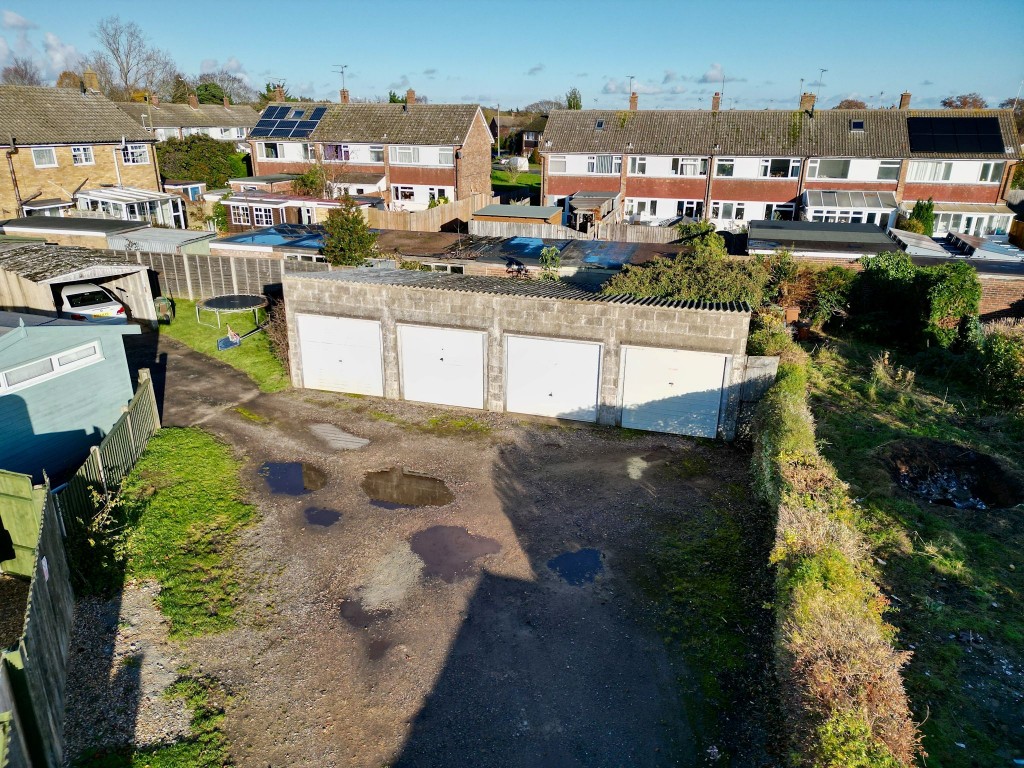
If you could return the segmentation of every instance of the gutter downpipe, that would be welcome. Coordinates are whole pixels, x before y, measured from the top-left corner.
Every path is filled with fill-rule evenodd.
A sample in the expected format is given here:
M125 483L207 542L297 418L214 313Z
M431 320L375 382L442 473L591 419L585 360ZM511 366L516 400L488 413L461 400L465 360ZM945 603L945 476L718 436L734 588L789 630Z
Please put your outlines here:
M17 215L20 219L24 215L23 208L23 202L17 180L13 160L13 155L18 154L19 149L16 143L16 139L12 136L10 139L10 148L5 152L7 160L14 193L17 206Z

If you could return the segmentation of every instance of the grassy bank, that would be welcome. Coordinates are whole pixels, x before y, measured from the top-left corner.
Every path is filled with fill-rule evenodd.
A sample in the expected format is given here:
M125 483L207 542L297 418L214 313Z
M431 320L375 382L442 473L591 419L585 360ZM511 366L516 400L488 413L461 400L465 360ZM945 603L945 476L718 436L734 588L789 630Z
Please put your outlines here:
M156 434L125 483L122 492L128 519L128 532L124 542L127 578L154 580L162 586L157 603L170 624L170 637L182 638L234 627L233 611L240 586L234 552L238 531L254 518L254 509L244 502L238 475L240 465L227 446L199 428L165 429Z
M289 386L287 370L273 354L265 331L257 333L244 340L240 347L222 351L217 350L217 340L227 335L227 325L241 335L253 329L255 324L251 313L238 313L222 316L222 327L217 329L215 316L210 312L202 312L203 323L214 323L214 328L197 322L194 302L183 299L175 299L175 317L172 323L160 326L160 332L183 343L197 351L219 360L246 374L265 392L281 391ZM263 310L259 313L262 320Z
M858 512L831 464L818 453L814 423L808 405L808 367L801 350L788 350L776 381L760 404L755 427L754 484L758 495L777 515L775 546L771 557L776 566L776 668L792 763L820 768L892 768L914 764L918 738L900 672L908 657L893 648L894 630L886 621L887 602L872 579L874 572L857 525Z
M929 767L1005 766L1024 756L1024 732L1021 728L1019 695L1010 682L1024 667L1024 523L1019 510L971 510L926 503L898 487L881 457L893 445L928 437L996 456L1009 470L1024 468L1024 419L1010 411L987 408L984 391L958 383L954 367L928 366L937 374L923 375L925 359L886 357L881 349L866 345L837 344L819 351L812 362L813 403L824 453L859 499L858 524L870 543L885 593L891 594L898 611L891 616L903 647L914 650L904 676L915 714L922 726Z

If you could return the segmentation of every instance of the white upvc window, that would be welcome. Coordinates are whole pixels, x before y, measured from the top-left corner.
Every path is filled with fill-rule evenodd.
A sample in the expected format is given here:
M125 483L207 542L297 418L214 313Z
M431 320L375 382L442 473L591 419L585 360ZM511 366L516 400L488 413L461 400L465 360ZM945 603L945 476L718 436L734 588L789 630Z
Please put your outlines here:
M979 181L984 182L989 182L993 183L1001 181L1006 162L985 162L982 165Z
M679 200L677 203L677 215L681 216L685 216L692 219L700 218L703 214L703 200Z
M826 158L816 158L808 160L808 178L839 179L845 179L849 177L850 165L850 159Z
M731 177L734 175L735 161L734 159L726 158L721 158L716 161L715 174L716 177Z
M34 147L32 151L33 162L36 168L44 168L57 167L57 161L54 147Z
M349 161L351 156L350 147L348 144L332 144L323 144L324 160L328 162L345 162Z
M68 372L94 364L104 360L99 340L72 348L29 363L23 364L0 372L0 395L27 388L47 380L55 378Z
M279 159L282 154L280 144L275 142L265 142L258 144L260 157L263 159Z
M629 215L635 215L640 217L647 216L657 216L657 199L647 200L635 200L629 199L626 205L626 213Z
M250 212L248 206L229 206L231 213L231 221L235 224L247 226L251 224Z
M413 146L389 146L390 162L396 164L418 164L420 161L420 156L419 147Z
M951 176L953 163L946 161L911 161L908 173L908 181L921 182L929 182L948 181Z
M799 176L800 166L800 160L788 158L765 158L760 161L760 176L767 178L794 178Z
M273 226L273 209L269 207L256 206L252 209L254 225L258 226Z
M92 146L74 146L71 148L73 164L77 166L90 165L94 165L94 155Z
M587 172L594 174L620 174L622 167L622 159L621 155L596 155L587 157Z
M441 147L438 151L438 161L439 165L448 166L454 165L454 149L450 147Z
M647 165L647 158L644 156L630 156L630 167L629 171L631 175L646 175Z
M383 146L370 146L369 149L370 163L383 163L384 159Z
M428 196L430 201L440 200L442 198L450 200L450 197L448 193L448 189L444 187L428 187Z
M734 203L732 202L712 202L711 207L711 219L724 219L743 220L745 216L745 203L741 202Z
M769 203L765 205L764 220L784 220L788 221L793 220L795 212L795 205L791 203Z
M879 180L898 180L902 160L880 160L876 178Z
M138 165L149 164L149 149L147 145L143 144L128 144L122 150L122 157L125 165Z
M303 159L307 161L314 161L317 159L316 150L316 145L313 143L301 143L301 150Z
M553 155L549 157L548 164L548 169L549 173L565 173L567 169L567 161L566 156L562 155L557 156Z
M410 186L395 186L393 189L393 199L401 201L412 201L414 198L414 189Z
M694 158L678 157L672 159L672 173L679 176L690 177L706 176L708 163L707 158Z

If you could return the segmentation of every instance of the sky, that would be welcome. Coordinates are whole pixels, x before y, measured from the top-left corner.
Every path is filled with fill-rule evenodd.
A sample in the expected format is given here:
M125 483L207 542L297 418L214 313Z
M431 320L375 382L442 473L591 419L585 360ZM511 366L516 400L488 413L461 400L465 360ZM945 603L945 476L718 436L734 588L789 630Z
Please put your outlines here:
M709 109L712 92L724 90L723 109L796 108L801 89L818 94L820 106L831 107L844 98L860 99L872 107L896 104L902 91L911 91L915 108L937 107L942 97L976 90L993 106L1017 94L1024 77L1020 32L1024 27L1024 0L790 0L784 4L759 0L675 1L607 0L418 0L246 3L181 0L158 2L111 0L91 4L64 0L0 2L0 67L15 55L32 56L49 80L98 46L92 32L102 16L116 15L139 24L153 45L170 52L183 72L194 74L225 67L261 90L267 81L284 81L291 94L336 100L343 80L336 70L346 64L346 84L352 96L372 99L411 87L434 103L469 102L514 109L541 99L562 99L571 86L581 90L584 108L625 109L631 84L640 95L640 108Z

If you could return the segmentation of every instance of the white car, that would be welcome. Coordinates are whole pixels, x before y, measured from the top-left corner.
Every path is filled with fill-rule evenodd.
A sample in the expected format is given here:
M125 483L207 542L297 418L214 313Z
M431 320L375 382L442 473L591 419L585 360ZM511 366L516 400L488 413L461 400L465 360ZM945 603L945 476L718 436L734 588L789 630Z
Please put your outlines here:
M60 313L63 317L73 320L106 324L126 324L128 320L125 306L106 289L93 283L78 283L63 286L60 291L61 299Z

